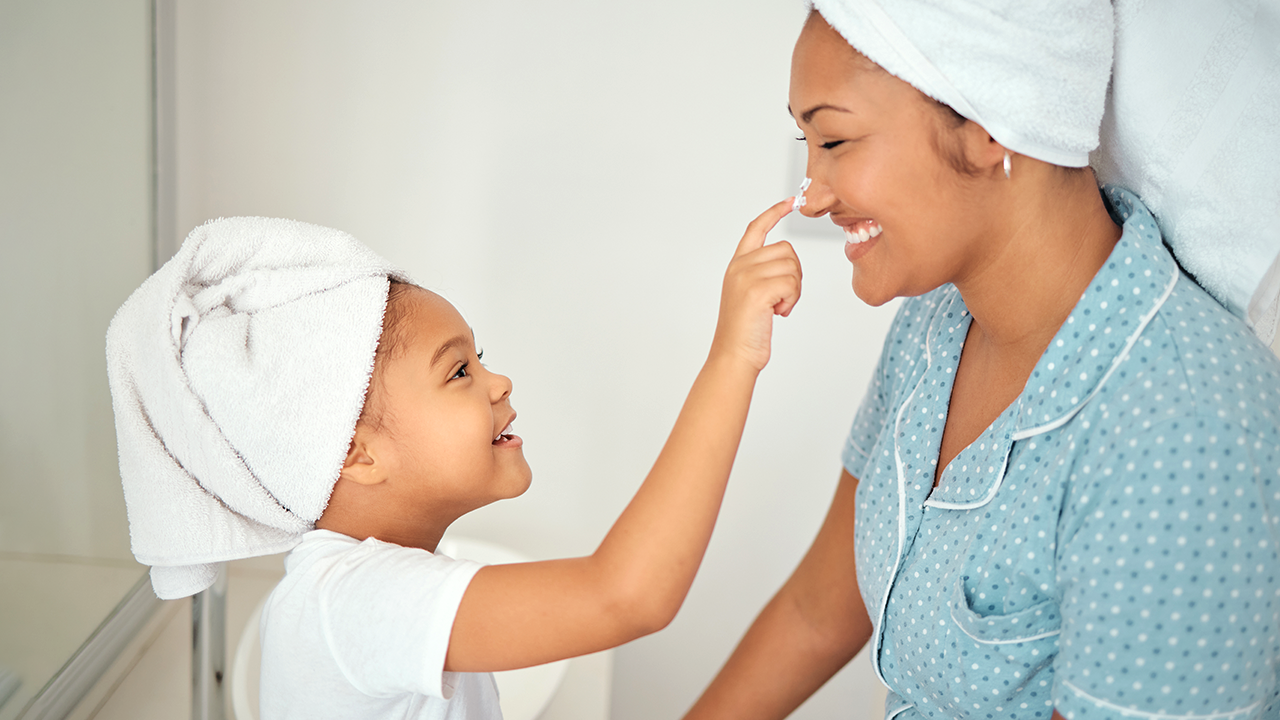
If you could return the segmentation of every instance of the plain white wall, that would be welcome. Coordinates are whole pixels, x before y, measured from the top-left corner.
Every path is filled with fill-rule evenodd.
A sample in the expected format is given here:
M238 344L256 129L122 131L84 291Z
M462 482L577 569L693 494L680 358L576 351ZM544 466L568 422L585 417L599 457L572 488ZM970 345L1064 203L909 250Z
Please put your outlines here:
M474 327L490 366L513 377L519 431L536 478L528 494L464 517L454 531L509 544L539 558L592 551L643 478L659 449L710 343L723 269L745 225L768 205L790 193L800 178L789 166L796 131L785 110L790 50L806 11L799 0L614 3L565 0L448 3L291 0L179 0L176 39L178 223L183 233L210 217L251 214L291 217L347 230L456 303ZM755 614L794 567L821 521L837 479L843 437L875 362L893 308L868 309L853 296L840 242L796 239L805 269L804 297L792 317L778 322L773 363L763 374L719 527L690 598L671 628L619 650L613 687L615 719L678 717L705 686ZM862 659L826 687L796 717L878 717L882 694Z
M151 270L151 187L150 14L147 0L106 3L73 0L0 2L0 242L5 258L0 264L0 492L0 552L131 560L106 373L104 338L112 313Z

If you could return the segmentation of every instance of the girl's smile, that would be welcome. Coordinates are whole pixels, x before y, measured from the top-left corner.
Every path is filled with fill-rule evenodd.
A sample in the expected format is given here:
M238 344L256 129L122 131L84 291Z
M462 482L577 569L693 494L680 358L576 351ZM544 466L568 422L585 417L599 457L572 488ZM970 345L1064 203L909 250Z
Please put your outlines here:
M471 329L450 302L429 291L414 287L404 301L411 303L405 322L402 350L383 359L369 401L379 403L384 417L374 445L381 450L390 481L407 503L455 517L500 499L518 496L527 489L532 475L522 451L523 441L512 429L516 414L509 401L513 383L506 377L492 372L482 364Z

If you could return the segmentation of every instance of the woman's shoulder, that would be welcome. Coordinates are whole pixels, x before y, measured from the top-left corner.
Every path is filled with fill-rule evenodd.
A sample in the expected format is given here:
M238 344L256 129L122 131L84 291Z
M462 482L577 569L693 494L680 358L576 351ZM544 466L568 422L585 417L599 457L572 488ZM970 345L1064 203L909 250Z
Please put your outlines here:
M1109 401L1115 410L1149 422L1153 419L1210 420L1215 424L1245 428L1280 438L1280 359L1255 336L1245 323L1231 313L1185 274L1180 274L1168 296L1131 349L1116 384L1100 399Z

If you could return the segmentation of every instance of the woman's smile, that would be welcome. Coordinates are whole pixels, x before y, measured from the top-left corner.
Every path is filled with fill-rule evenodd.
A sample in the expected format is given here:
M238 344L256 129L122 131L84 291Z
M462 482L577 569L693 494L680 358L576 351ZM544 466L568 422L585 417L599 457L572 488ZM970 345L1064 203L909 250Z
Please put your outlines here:
M844 252L847 259L851 262L855 262L866 255L877 245L879 241L878 237L871 237L865 240L857 240L851 239L846 241L844 248ZM847 236L850 230L845 230Z
M877 240L883 231L882 225L870 218L845 217L833 215L831 220L843 230L846 237L846 243L844 249L847 258L852 262L864 256L877 244Z

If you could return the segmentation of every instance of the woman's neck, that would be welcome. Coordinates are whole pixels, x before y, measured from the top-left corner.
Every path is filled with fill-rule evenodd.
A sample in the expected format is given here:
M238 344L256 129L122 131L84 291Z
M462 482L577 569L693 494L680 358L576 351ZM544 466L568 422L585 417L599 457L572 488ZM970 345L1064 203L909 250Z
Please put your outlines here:
M1121 234L1121 228L1111 221L1091 170L1069 173L1047 164L1022 158L1000 204L1003 210L994 228L994 241L964 277L955 282L974 320L970 336L983 344L986 350L1022 366L1029 356L1038 359L1109 256Z

